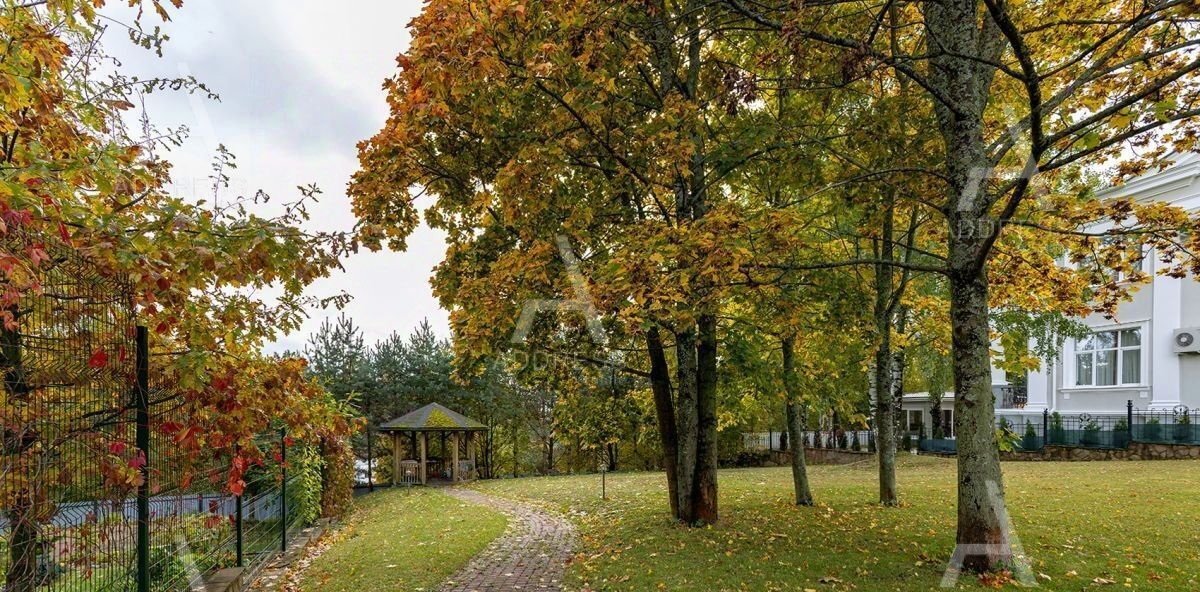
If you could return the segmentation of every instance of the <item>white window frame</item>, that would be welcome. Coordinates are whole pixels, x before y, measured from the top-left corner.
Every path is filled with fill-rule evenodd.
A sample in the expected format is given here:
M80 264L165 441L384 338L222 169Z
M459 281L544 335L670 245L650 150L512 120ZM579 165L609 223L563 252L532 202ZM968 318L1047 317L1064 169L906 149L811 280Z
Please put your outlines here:
M954 410L952 406L951 408L943 408L941 411L943 416L942 421L942 426L945 437L952 439L956 437L954 429Z
M924 424L925 411L921 409L908 409L905 418L905 431L911 432L919 430ZM913 413L916 413L919 421L915 426L912 422Z
M1139 359L1140 365L1138 382L1122 382L1123 367L1121 351L1133 348L1121 348L1118 341L1117 346L1112 349L1118 352L1115 362L1117 366L1117 385L1095 385L1096 365L1093 361L1093 370L1092 385L1078 385L1077 366L1077 354L1086 353L1079 349L1078 341L1074 339L1068 340L1063 363L1064 373L1063 390L1117 390L1144 387L1149 385L1150 357L1150 349L1149 345L1151 340L1150 327L1147 321L1090 327L1092 333L1116 332L1119 338L1119 331L1134 329L1140 330Z

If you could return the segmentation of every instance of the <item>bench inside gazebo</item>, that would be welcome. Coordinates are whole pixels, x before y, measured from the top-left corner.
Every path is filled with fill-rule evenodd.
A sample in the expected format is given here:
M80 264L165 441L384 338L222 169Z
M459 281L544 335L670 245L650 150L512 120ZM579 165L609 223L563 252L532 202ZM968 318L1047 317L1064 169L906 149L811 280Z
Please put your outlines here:
M485 425L437 403L431 403L380 426L380 432L389 433L392 439L393 461L392 484L427 484L431 475L447 478L452 482L469 480L478 477L476 462L476 437L488 431ZM429 458L432 443L440 444L440 456ZM460 451L465 449L467 459L463 460ZM435 436L431 442L430 434Z

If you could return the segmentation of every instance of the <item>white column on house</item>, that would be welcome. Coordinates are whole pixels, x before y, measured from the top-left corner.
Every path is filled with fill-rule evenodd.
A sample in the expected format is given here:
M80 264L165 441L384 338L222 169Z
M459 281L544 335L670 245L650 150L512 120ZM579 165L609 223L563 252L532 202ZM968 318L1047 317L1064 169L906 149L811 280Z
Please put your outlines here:
M1183 280L1164 276L1156 276L1151 287L1153 299L1152 317L1149 339L1143 338L1148 347L1143 346L1143 355L1149 355L1150 409L1171 409L1181 403L1181 368L1179 356L1172 349L1174 331L1182 326L1182 294Z
M1026 410L1039 412L1050 408L1051 394L1053 392L1052 371L1054 360L1043 360L1039 368L1028 373L1027 378L1028 398ZM1031 339L1029 346L1031 351L1035 351L1038 345L1035 339Z

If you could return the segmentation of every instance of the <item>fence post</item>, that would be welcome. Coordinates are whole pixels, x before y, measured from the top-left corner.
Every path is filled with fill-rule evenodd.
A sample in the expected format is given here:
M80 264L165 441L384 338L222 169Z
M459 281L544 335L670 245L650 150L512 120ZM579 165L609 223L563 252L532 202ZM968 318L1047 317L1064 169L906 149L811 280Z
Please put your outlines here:
M1050 435L1048 430L1049 426L1049 413L1050 413L1048 409L1043 409L1043 430L1042 434L1043 446L1043 450L1050 442Z
M286 428L280 428L281 461L280 465L281 471L281 487L280 491L281 499L281 548L281 552L286 552L287 546L288 511L287 498L287 457Z
M369 418L366 427L366 449L367 457L366 461L367 467L367 478L368 492L373 492L374 488L372 472L373 472L372 439L372 433Z
M1133 427L1133 404L1132 400L1127 400L1127 420L1128 438L1127 449L1133 442L1133 436L1134 432Z
M136 445L144 462L140 469L142 481L138 488L136 496L137 518L137 592L150 592L150 556L149 463L150 459L149 402L148 333L146 327L137 325L135 354L136 372L135 404L136 410Z
M244 501L244 492L235 497L235 528L236 550L236 567L244 567ZM240 448L235 450L235 454L240 454Z

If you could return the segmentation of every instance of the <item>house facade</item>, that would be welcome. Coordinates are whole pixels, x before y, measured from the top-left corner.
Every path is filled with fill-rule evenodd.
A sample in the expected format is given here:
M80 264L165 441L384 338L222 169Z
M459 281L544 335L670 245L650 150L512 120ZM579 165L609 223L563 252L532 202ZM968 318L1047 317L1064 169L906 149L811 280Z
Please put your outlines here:
M1182 406L1200 410L1200 353L1189 351L1187 334L1200 339L1200 282L1195 277L1173 278L1157 274L1155 253L1149 251L1141 264L1153 280L1135 290L1130 301L1121 304L1114 319L1095 314L1081 320L1093 333L1081 339L1067 339L1056 359L1043 361L1040 369L1022 377L1010 377L994 367L992 376L998 417L1005 417L1018 428L1026 420L1039 422L1044 411L1057 412L1064 416L1087 414L1094 416L1124 415L1129 400L1138 409L1170 411ZM1188 154L1177 158L1172 165L1098 193L1102 199L1129 198L1142 202L1161 201L1195 212L1200 211L1200 155ZM931 425L929 393L911 393L904 396L902 423L911 431ZM943 395L942 412L946 420L953 420L953 392Z

